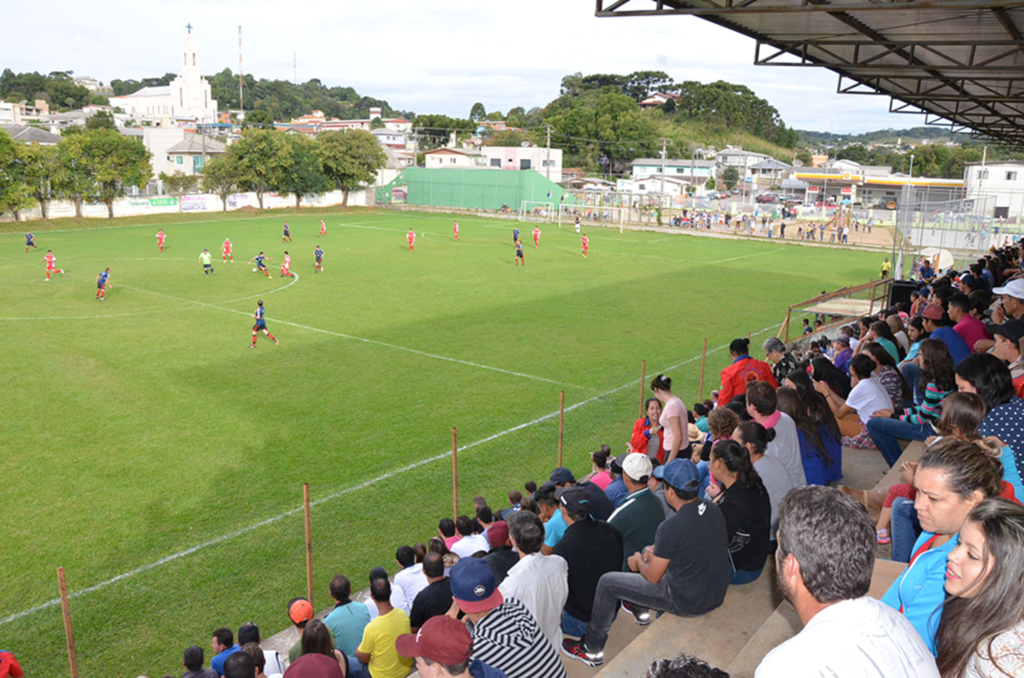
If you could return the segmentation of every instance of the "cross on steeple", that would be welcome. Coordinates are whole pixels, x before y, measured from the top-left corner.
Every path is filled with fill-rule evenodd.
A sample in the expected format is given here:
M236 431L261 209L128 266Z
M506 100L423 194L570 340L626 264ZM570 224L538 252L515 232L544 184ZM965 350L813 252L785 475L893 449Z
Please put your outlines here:
M191 24L189 22L186 27L190 35L192 29L193 28Z

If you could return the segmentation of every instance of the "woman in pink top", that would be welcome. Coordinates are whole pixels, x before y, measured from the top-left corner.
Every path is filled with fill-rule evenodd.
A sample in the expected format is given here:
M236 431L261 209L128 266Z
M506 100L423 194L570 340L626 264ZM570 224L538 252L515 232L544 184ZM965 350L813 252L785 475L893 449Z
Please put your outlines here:
M590 481L599 486L602 490L606 490L607 486L612 482L612 479L606 465L611 453L609 445L602 445L600 449L591 455L593 467L593 473L590 478Z
M665 464L678 457L683 447L689 448L689 440L683 423L688 421L686 405L679 399L671 393L671 378L659 375L653 379L651 386L653 393L663 405L663 409L659 422L662 429L662 443L666 453ZM688 458L689 452L683 458Z

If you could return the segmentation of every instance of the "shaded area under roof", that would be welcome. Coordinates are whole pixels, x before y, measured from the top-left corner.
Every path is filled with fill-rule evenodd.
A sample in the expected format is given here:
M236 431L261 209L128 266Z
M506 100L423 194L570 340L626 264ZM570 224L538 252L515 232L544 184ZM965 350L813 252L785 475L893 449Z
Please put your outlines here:
M694 15L756 39L755 64L791 67L825 67L839 74L837 92L852 94L878 94L890 96L890 112L925 114L925 124L946 126L956 133L968 131L1010 147L1024 148L1024 0L596 0L598 17L650 15Z

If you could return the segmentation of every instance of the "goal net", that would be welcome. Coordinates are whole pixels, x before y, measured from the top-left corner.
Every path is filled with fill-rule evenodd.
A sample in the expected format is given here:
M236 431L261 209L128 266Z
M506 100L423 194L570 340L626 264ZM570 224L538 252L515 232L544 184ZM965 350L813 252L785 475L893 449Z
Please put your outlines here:
M549 223L552 222L554 211L554 206L552 202L522 201L519 212L519 221L528 221Z

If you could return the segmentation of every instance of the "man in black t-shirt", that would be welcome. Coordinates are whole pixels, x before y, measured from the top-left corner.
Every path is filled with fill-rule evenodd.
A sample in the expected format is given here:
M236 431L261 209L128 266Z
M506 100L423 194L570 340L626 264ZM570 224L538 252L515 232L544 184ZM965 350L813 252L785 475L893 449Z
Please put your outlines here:
M727 536L725 520L717 506L698 497L699 475L695 465L688 459L676 459L654 471L666 484L666 499L676 511L675 515L661 524L657 531L654 546L632 555L627 562L632 572L610 572L603 575L598 584L591 616L585 636L577 640L565 639L562 652L593 667L603 664L603 648L621 600L636 607L662 610L681 616L698 616L714 610L723 603L731 578Z
M512 546L509 537L509 525L504 521L495 521L489 527L487 534L491 549L483 559L491 568L494 573L496 581L499 586L505 579L510 569L519 562L519 555Z
M451 607L453 601L451 593L450 579L444 576L444 565L442 555L430 551L424 558L423 565L423 571L428 581L428 586L417 594L410 611L410 626L414 632L432 617L447 613Z
M585 488L569 485L556 493L562 515L568 525L562 538L554 548L554 555L561 556L568 563L568 597L562 617L562 630L565 634L578 637L584 634L589 621L599 580L606 572L621 571L623 543L619 530L606 522L593 520L590 516L591 499Z

